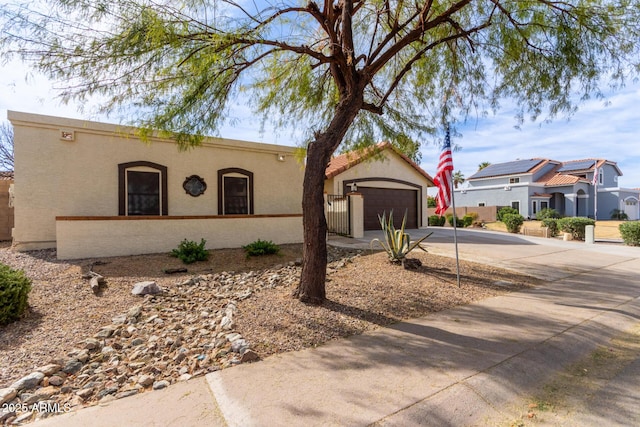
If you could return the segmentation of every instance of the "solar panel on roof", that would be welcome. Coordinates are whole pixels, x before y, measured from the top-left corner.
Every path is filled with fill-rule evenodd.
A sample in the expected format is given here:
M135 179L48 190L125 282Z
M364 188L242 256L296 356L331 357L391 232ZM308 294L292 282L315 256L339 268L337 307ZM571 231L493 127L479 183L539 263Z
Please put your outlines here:
M561 172L592 169L596 161L592 159L587 160L579 161L564 163L563 166L557 171Z
M519 160L511 162L489 165L469 178L479 178L505 175L509 175L521 173L525 173L543 161L542 159L527 159L523 160Z

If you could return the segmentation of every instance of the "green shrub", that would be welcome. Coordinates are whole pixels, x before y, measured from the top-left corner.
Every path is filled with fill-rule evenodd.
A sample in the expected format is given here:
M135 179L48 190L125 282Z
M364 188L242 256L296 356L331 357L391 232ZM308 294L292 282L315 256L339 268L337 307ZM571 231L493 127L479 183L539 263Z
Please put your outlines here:
M505 213L502 217L502 221L506 226L508 232L513 233L519 233L520 229L524 222L524 217L519 214L509 213Z
M588 225L595 225L595 220L589 218L583 217L566 217L558 220L558 227L561 231L572 234L574 240L585 240L585 227Z
M431 215L428 220L428 224L431 226L444 226L446 219L444 216L435 215Z
M437 206L437 202L435 197L431 196L427 196L427 207L430 208L434 208Z
M5 325L20 318L26 309L28 304L28 295L31 289L31 280L27 278L23 271L15 270L4 264L0 264L0 325Z
M611 214L611 219L618 220L628 220L628 215L623 210L617 209L613 209L610 214Z
M200 243L196 243L195 241L189 241L186 239L184 239L177 248L171 251L170 255L178 258L186 264L190 264L199 261L203 261L208 259L209 253L205 248L206 240L202 238Z
M558 235L559 231L558 224L558 219L554 218L547 218L542 220L542 226L547 227L548 227L550 237L554 237Z
M625 244L631 246L640 246L640 222L638 221L623 223L619 225L619 230L622 238Z
M504 222L503 219L504 215L509 214L514 214L518 215L519 211L514 208L510 207L504 207L497 211L497 220L503 222Z
M278 254L280 250L279 246L271 241L257 240L243 247L247 255L247 258L251 256L258 256L274 254Z
M559 213L554 209L550 208L544 208L539 211L536 215L536 219L541 220L541 221L547 219L558 219L561 217Z
M454 224L454 215L450 213L446 215L447 222L448 222L450 226L453 226ZM461 220L456 215L455 220L456 226L461 226L462 224Z
M478 217L478 213L470 213L465 215L464 215L462 219L462 223L463 227L469 227L476 221Z
M370 248L376 242L384 249L392 263L401 263L414 248L419 248L426 252L428 252L419 244L431 235L431 233L412 243L409 234L404 232L406 220L406 212L403 218L401 228L396 230L393 224L393 211L391 211L387 220L385 211L382 216L378 216L381 227L384 237L384 242L375 237L370 243Z

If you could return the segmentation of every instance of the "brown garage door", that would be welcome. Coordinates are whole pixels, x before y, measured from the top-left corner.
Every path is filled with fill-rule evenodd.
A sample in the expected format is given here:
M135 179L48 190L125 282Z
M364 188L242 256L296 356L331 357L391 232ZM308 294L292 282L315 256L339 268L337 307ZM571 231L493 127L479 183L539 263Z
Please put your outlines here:
M377 216L385 212L388 214L393 209L394 226L398 228L401 226L403 215L407 210L407 219L406 228L418 228L417 190L359 187L358 190L363 195L364 201L364 230L380 230L380 224Z

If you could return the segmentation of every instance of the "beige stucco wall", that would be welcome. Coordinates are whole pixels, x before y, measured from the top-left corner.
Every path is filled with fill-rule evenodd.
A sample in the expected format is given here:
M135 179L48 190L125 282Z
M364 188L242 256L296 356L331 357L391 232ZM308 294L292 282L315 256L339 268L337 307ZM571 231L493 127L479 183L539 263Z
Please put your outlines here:
M184 219L171 218L161 219L146 219L62 220L56 221L57 247L57 258L62 259L72 259L168 252L177 247L184 238L198 242L204 237L207 249L233 248L246 245L258 239L271 241L277 244L296 243L302 242L302 216L297 216L265 217Z
M383 154L384 157L380 160L374 159L357 164L336 176L325 181L324 191L329 194L342 194L344 181L356 180L357 188L366 187L410 189L416 190L415 187L396 182L386 181L365 181L359 182L358 179L380 178L391 179L413 183L421 186L422 188L418 195L418 207L422 206L422 224L426 227L428 218L426 207L427 189L429 182L426 178L410 165L401 157L390 149L386 149Z
M224 139L209 139L201 146L182 153L171 140L153 138L148 145L135 136L134 130L116 125L30 114L10 111L8 116L14 128L15 182L15 223L13 235L14 243L18 249L30 249L56 247L56 216L118 216L118 164L136 161L153 162L167 167L168 195L168 216L193 215L218 215L217 170L227 168L239 168L254 172L254 214L301 214L303 168L294 158L294 148L290 147ZM204 178L208 188L202 196L194 197L187 195L182 187L185 178L194 174ZM60 135L62 130L74 132L74 141L61 140ZM284 154L284 161L278 161L278 154Z

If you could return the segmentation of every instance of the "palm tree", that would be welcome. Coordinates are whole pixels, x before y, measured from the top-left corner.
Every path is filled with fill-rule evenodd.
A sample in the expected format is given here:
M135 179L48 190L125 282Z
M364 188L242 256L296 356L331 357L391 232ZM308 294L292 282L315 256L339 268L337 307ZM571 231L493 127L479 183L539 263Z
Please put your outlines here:
M452 177L453 178L454 188L456 188L457 189L459 184L461 184L465 182L465 180L464 176L460 170L456 172L455 172Z
M491 163L486 161L481 163L478 166L478 171L479 171L492 164Z

